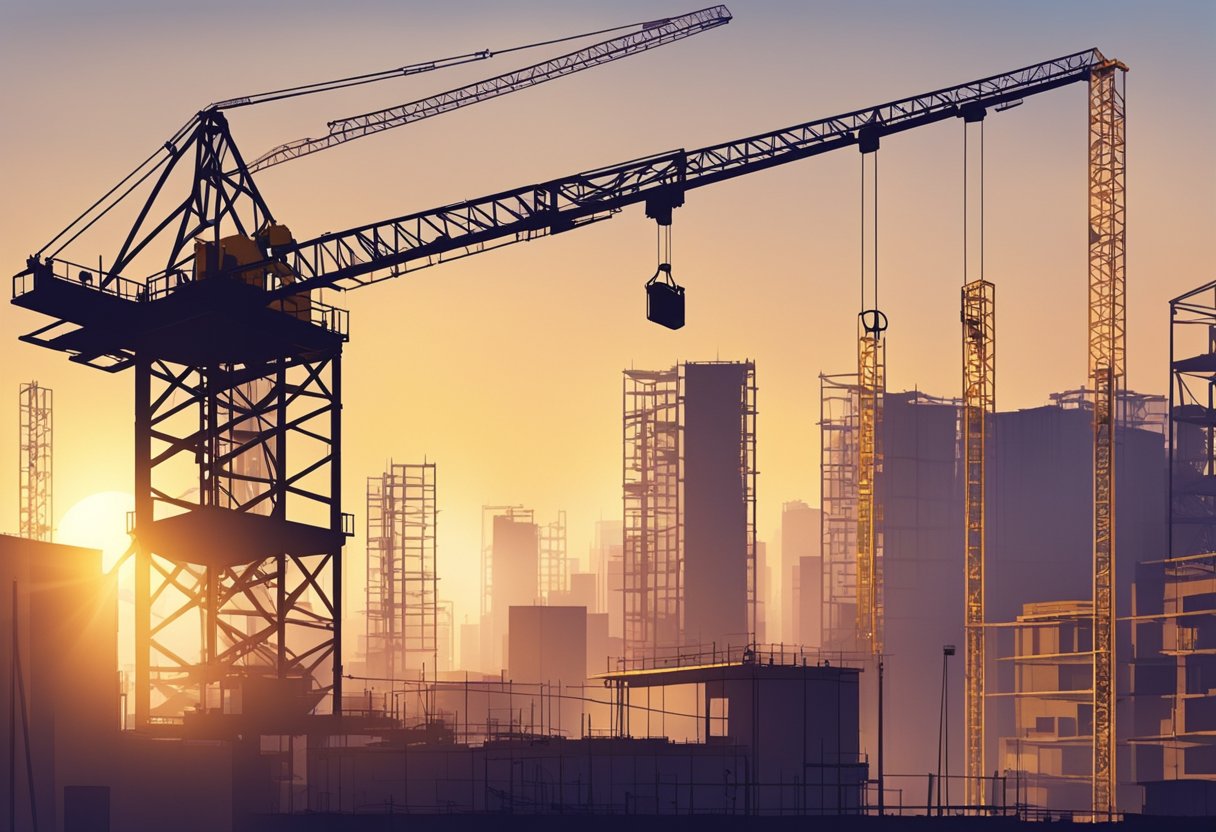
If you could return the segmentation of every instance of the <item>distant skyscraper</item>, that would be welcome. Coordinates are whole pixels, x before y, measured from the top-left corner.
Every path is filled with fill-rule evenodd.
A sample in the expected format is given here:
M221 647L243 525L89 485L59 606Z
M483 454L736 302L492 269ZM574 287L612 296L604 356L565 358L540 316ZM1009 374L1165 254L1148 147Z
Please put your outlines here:
M781 604L782 640L788 643L808 644L806 633L813 632L817 635L821 629L817 623L812 627L801 619L802 601L795 592L795 585L806 588L811 580L819 580L818 569L813 579L810 575L800 573L796 581L795 574L803 558L820 559L822 550L820 520L820 510L800 500L783 503L781 526ZM815 592L816 597L821 597L822 592Z

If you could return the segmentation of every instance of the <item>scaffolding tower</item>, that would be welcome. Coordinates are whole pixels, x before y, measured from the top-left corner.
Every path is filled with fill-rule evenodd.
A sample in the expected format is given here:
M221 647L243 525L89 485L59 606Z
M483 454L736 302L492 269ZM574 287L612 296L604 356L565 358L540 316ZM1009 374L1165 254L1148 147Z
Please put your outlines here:
M1171 301L1171 381L1169 397L1169 553L1176 557L1216 551L1216 285L1215 281L1199 287Z
M425 665L434 673L438 660L436 464L432 463L404 464L390 462L384 474L367 478L367 503L366 650L371 673L393 679L421 671Z
M1094 391L1094 448L1093 717L1094 721L1093 770L1093 810L1096 816L1110 817L1116 810L1115 571L1115 452L1118 393L1124 383L1126 314L1125 293L1125 115L1123 82L1127 67L1119 61L1103 59L1090 73L1089 94L1089 375Z
M747 372L742 391L743 399L741 411L741 455L740 468L743 481L743 496L746 520L746 531L747 605L750 642L760 641L758 626L759 575L757 513L757 389L754 364L747 361Z
M820 420L821 526L823 594L822 619L823 645L825 650L850 651L856 649L856 587L858 447L858 389L856 373L826 375L820 373Z
M683 568L683 459L680 434L683 417L682 375L677 367L661 371L625 370L623 380L623 486L624 508L623 537L623 611L625 656L638 657L659 648L680 645L683 634L682 588Z
M36 380L19 385L19 534L24 538L49 542L53 537L53 391L39 385Z
M539 528L539 544L538 597L547 603L551 594L559 594L567 591L569 562L568 557L566 511L559 509L557 519Z
M986 660L984 567L986 543L986 441L989 416L995 408L995 287L991 282L981 279L967 282L962 289L961 307L963 331L963 408L962 412L965 489L965 680L966 806L979 806L985 803L983 791L985 769L985 688Z
M867 333L859 338L858 357L858 461L857 474L856 621L858 648L875 656L881 655L883 642L882 509L878 494L878 480L881 475L883 455L881 437L882 409L885 386L885 343L880 333Z

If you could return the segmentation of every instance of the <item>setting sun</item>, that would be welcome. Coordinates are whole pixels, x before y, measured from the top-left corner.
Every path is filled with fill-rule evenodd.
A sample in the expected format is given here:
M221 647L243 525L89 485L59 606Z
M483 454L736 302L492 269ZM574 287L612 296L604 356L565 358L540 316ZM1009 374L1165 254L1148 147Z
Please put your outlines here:
M103 554L103 567L107 572L111 570L126 551L130 543L130 538L126 531L126 517L128 512L134 510L134 497L128 493L113 491L95 493L79 501L66 511L59 523L56 536L57 542L101 550Z

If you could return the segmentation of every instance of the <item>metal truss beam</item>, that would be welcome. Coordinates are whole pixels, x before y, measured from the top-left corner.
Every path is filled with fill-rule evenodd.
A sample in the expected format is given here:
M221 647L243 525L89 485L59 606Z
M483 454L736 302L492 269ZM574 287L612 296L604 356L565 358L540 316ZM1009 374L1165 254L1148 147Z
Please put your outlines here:
M985 803L983 792L985 768L985 630L986 468L986 442L988 418L995 408L995 286L981 279L966 283L962 288L961 309L963 344L963 443L965 483L965 645L965 680L966 806L979 806Z
M608 217L630 205L646 202L648 214L681 205L686 191L844 147L891 134L956 117L975 107L1002 109L1037 94L1088 79L1090 71L1103 57L1093 49L952 87L695 150L664 153L363 226L276 248L272 255L303 279L295 285L279 287L276 297L324 286L352 289L488 249L567 230Z
M878 481L882 468L881 428L883 399L885 391L885 342L879 333L860 336L858 354L858 428L857 547L856 551L857 607L856 617L858 648L875 656L881 655L883 647L883 618L881 508L878 496Z

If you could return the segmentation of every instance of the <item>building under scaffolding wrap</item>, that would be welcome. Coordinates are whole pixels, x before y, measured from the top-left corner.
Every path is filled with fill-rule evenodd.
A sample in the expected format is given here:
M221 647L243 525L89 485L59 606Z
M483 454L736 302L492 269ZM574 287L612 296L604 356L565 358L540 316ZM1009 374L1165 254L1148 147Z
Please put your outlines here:
M403 464L390 462L385 474L367 478L367 504L366 645L368 675L392 678L411 677L426 667L433 673L438 665L436 464Z
M753 362L694 362L663 371L625 370L623 383L624 615L626 656L635 657L658 649L696 644L739 645L753 641L756 623L755 422L755 370Z
M48 542L52 539L53 521L53 496L52 477L53 455L53 392L34 381L19 386L19 431L20 439L19 460L19 533L23 538Z
M824 649L850 651L856 649L857 506L858 426L858 390L856 373L827 375L820 374L821 407L819 420L821 456L821 522L823 571L822 640Z
M881 655L883 640L882 512L878 494L878 483L882 470L882 408L885 389L885 345L880 333L863 335L859 340L858 363L858 441L856 584L858 648L874 655Z

